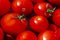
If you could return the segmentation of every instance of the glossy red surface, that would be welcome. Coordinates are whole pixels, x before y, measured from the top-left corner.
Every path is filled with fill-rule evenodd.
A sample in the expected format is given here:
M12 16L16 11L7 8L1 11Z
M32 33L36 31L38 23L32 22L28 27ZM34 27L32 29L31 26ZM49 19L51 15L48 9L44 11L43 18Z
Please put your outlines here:
M21 19L17 18L17 14L15 13L8 13L10 14L6 14L6 15L2 17L1 21L1 25L4 31L9 34L16 35L26 30L26 29L28 25L28 21L24 18Z
M29 31L26 31L18 35L16 40L37 40L37 38L35 34L33 32Z
M12 7L13 11L18 13L21 14L29 15L32 11L33 9L33 5L31 1L29 0L16 0L12 2Z
M49 23L47 19L45 17L41 16L35 16L31 18L30 21L30 26L32 29L33 30L36 32L42 32L46 30L47 30Z

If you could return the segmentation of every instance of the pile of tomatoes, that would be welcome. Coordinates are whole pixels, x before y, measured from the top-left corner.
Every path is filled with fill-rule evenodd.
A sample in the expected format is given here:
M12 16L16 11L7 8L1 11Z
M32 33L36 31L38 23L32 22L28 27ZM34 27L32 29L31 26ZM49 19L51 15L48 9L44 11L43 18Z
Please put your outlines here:
M0 0L0 40L60 40L60 0Z

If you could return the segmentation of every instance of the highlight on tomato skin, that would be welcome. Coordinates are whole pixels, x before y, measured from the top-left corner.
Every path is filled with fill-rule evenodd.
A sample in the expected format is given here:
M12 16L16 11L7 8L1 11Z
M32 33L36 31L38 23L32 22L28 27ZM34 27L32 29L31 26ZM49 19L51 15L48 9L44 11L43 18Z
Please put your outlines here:
M47 30L46 31L39 34L38 36L38 40L56 40L55 33L53 31Z
M49 23L47 19L43 16L35 16L31 18L30 21L30 28L34 31L38 33L42 32L48 29Z
M32 10L33 12L33 5L31 1L29 0L16 0L12 2L12 6L11 6L13 11L17 13L22 14L28 15L31 14Z
M1 21L1 25L4 31L5 32L12 35L17 35L22 32L25 31L28 25L28 21L26 20L27 19L22 16L24 15L20 15L16 13L8 13L2 17Z
M0 28L0 40L4 40L4 33L1 27Z
M16 40L37 40L37 38L35 34L32 32L30 31L26 31L22 33L17 36Z
M0 0L0 16L1 16L7 13L10 9L11 3L10 4L9 0Z

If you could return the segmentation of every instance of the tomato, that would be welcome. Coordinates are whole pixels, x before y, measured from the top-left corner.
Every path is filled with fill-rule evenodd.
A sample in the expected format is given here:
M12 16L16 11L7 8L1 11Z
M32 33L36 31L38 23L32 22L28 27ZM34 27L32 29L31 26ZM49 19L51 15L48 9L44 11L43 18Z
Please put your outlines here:
M60 26L60 9L56 9L56 10L53 15L53 18L52 19L54 23L58 26Z
M55 35L53 31L48 31L50 30L43 32L38 35L38 40L56 40L56 39Z
M48 17L52 16L53 12L54 12L55 8L51 7L53 6L48 3L44 2L42 3L37 3L34 7L34 11L36 15L40 15L44 16L48 18Z
M6 14L6 15L2 17L1 22L2 27L5 32L9 34L16 35L26 30L28 23L28 22L25 18L24 19L22 14L22 16L15 13L10 13Z
M37 40L37 38L35 34L32 32L30 31L26 31L22 33L17 36L16 40Z
M58 40L58 27L54 24L50 24L49 27L49 29L55 33L56 39L57 40Z
M9 11L10 7L10 2L7 0L0 0L0 16L5 14Z
M15 0L14 2L13 0L12 7L13 11L18 13L21 14L29 15L32 11L33 9L33 5L31 1L29 0Z
M40 3L46 1L44 0L30 0L34 3Z
M0 40L4 40L4 34L2 29L0 27Z
M48 0L49 2L56 5L60 5L60 0Z
M49 27L49 29L55 32L57 31L58 27L54 24L50 24Z
M35 16L31 18L30 21L30 25L31 29L35 31L36 32L40 32L45 31L48 27L49 24L47 19L45 17L41 16Z

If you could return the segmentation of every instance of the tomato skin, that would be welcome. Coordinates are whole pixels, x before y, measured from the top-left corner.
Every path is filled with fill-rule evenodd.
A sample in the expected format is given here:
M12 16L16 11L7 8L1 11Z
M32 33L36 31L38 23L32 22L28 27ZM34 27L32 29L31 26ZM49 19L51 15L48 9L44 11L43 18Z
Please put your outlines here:
M26 31L22 33L17 36L16 40L37 40L37 38L35 34L32 32L30 31Z
M38 36L38 40L56 40L55 35L53 31L48 31L48 30L44 32L39 34Z
M16 35L26 30L28 23L28 22L25 18L21 19L17 19L16 16L17 18L17 14L15 13L10 13L6 14L6 15L2 17L1 22L2 27L5 32L9 34Z
M57 31L58 27L54 24L50 24L49 27L49 29L55 32Z
M50 24L49 26L49 30L53 31L55 33L56 39L57 40L59 40L58 30L58 26L57 26L54 24Z
M47 19L45 17L41 16L35 16L31 18L30 21L30 25L31 29L35 31L36 32L40 32L45 31L48 27L49 24Z
M9 11L10 7L10 2L7 0L0 0L0 16L1 16L5 14Z
M60 9L56 9L53 15L53 18L52 19L54 23L58 26L60 26L60 15L59 17L60 13Z
M33 9L33 5L31 1L29 0L15 0L14 2L13 0L12 7L13 11L18 13L21 14L29 15L32 11Z
M2 29L0 27L0 40L4 40L4 34Z
M47 18L51 16L52 14L52 12L47 12L48 9L53 10L52 4L51 6L49 3L44 2L42 3L38 3L34 6L34 10L36 15L41 15L47 17Z
M48 0L49 2L56 5L60 5L60 0Z

